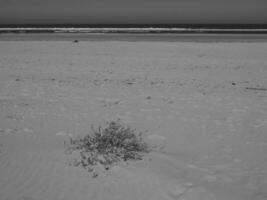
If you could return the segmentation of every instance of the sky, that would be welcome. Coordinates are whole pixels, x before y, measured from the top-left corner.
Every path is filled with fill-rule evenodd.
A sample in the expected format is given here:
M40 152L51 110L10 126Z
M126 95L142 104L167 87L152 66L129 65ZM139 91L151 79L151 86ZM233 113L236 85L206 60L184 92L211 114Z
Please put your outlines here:
M267 23L267 0L0 0L0 24L58 24L75 23L79 24L83 23L90 24L112 24L151 23L161 24L168 23L182 24L189 23L211 23L215 24L220 23Z

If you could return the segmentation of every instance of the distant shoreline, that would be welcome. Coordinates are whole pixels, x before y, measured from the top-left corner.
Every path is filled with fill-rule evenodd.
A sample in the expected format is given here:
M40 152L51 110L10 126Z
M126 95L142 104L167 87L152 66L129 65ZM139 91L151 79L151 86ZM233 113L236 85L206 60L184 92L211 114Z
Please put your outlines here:
M69 26L63 27L38 27L33 26L29 27L0 27L0 33L110 33L121 34L119 33L128 34L197 34L201 33L206 34L267 34L267 27L263 28L239 27L191 27L184 26L186 27L67 27Z

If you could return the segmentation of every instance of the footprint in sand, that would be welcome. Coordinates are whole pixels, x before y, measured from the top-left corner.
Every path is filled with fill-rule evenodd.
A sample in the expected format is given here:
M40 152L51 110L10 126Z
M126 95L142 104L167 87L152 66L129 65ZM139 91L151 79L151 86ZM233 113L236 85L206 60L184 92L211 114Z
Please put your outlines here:
M178 199L185 194L185 193L188 189L184 186L181 184L175 184L173 185L169 187L168 186L167 192L168 196L172 198L173 199Z
M216 199L214 195L206 190L204 187L199 186L195 186L191 183L188 183L184 184L176 184L169 186L168 185L167 192L168 196L172 199L177 200L214 200Z
M112 107L120 104L121 102L121 100L120 99L110 98L100 98L99 100L102 107Z
M205 188L198 186L200 187L194 187L189 189L183 194L179 200L214 200L216 199L214 195L206 190Z

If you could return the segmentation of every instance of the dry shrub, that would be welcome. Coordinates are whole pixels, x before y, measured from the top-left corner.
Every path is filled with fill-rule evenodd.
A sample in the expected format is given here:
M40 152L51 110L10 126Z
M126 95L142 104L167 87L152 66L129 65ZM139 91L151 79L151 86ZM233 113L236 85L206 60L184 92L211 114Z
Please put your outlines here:
M144 143L142 136L142 132L136 133L136 130L124 125L118 120L109 122L106 127L102 128L100 125L97 130L93 126L91 127L92 133L79 138L70 138L70 145L67 150L70 152L79 151L80 155L80 160L76 163L90 171L92 166L101 164L102 165L109 169L109 165L110 166L120 161L137 160L141 160L146 152L147 153L151 150L145 141Z

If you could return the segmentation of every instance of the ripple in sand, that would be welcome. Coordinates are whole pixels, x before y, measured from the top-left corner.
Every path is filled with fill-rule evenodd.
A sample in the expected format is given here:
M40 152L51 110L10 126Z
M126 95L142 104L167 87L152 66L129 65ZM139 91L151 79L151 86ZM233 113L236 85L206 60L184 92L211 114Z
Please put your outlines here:
M194 187L196 188L191 188L187 191L186 192L181 198L178 199L180 200L214 200L216 199L214 195L206 190L205 188L201 187Z
M165 137L160 135L154 134L153 135L149 135L148 138L148 139L153 140L164 140L167 138Z

